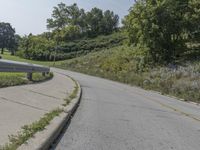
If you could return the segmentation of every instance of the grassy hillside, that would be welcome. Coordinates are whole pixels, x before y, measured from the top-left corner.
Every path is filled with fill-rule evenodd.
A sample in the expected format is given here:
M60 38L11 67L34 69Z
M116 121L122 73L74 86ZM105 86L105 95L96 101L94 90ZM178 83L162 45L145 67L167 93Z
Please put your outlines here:
M40 73L34 73L33 75L33 79L34 80L30 81L26 78L26 73L0 73L0 88L12 86L27 84L39 82L47 80L52 78L53 76L53 75L51 72L50 74L45 76L45 77Z
M160 93L176 96L185 100L186 101L191 101L200 102L200 95L199 91L200 87L200 63L186 64L178 66L169 65L168 67L163 67L161 66L154 68L154 66L146 66L142 57L137 57L137 50L133 48L122 46L117 47L106 50L99 52L94 52L84 56L70 60L64 61L60 63L60 64L56 66L64 69L68 69L88 74L102 77L141 87L150 90L154 90L162 92Z

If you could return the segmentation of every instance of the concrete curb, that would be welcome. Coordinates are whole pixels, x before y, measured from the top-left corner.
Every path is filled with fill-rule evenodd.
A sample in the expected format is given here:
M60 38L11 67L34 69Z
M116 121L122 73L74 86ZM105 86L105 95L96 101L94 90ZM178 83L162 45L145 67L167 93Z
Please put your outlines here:
M70 122L71 118L71 117L75 112L78 107L81 100L82 92L82 90L79 83L76 81L74 82L76 82L78 86L78 90L77 97L73 99L70 103L70 104L65 107L60 107L65 111L59 115L60 116L54 118L48 126L42 131L35 134L33 138L30 139L24 144L19 147L18 150L48 150L54 141L58 138L60 133L66 124Z

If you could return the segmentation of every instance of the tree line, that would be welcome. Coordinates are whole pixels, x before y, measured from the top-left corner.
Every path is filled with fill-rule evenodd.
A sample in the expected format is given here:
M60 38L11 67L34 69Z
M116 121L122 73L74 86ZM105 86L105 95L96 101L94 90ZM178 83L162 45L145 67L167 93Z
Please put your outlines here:
M200 53L198 47L200 40L200 0L195 0L135 0L134 4L130 9L129 13L123 20L123 27L119 29L124 32L125 32L128 37L128 44L137 47L138 54L143 56L145 62L164 63L175 62L187 54L197 55ZM86 49L85 39L92 38L102 35L108 35L119 30L118 28L119 20L119 16L113 12L109 10L104 11L98 8L94 8L89 11L79 8L77 4L73 4L68 6L62 2L55 7L53 9L51 18L47 19L47 27L51 32L45 32L39 35L30 35L20 38L15 35L15 31L9 24L3 23L0 24L0 48L5 49L14 50L19 44L20 51L17 53L24 58L42 60L53 60L56 56L56 59L65 59L64 53L69 52L74 54L78 52L80 48ZM100 47L105 44L104 40L98 40L89 47L90 51L93 48ZM112 38L121 41L124 37L120 39L118 35L117 38Z
M98 8L94 8L87 12L83 9L80 9L77 4L73 4L69 6L63 3L59 3L54 9L53 7L52 18L47 19L47 27L51 32L45 32L39 35L32 35L32 34L23 37L20 43L18 55L25 58L29 59L42 60L60 60L68 58L73 56L69 56L64 52L68 51L69 46L66 47L67 43L73 42L76 43L75 41L82 39L92 38L96 37L100 35L108 35L118 30L119 16L112 11L108 10L104 11ZM98 47L103 44L99 39L99 43L95 42L93 46L89 47ZM73 54L78 52L82 45L76 46L76 51L72 52Z
M63 3L59 3L57 7L54 7L52 14L52 18L47 19L47 28L49 29L53 29L53 32L59 32L59 33L64 40L71 40L75 39L80 36L95 37L95 36L104 34L105 35L110 34L115 31L116 31L118 26L119 20L119 16L112 11L108 10L104 11L100 9L95 7L90 11L86 12L84 9L80 9L77 5L76 3L69 6Z

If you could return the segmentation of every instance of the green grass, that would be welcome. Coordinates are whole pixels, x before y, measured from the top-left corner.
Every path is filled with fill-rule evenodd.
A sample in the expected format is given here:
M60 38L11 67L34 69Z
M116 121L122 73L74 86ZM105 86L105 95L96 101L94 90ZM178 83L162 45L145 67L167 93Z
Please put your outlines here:
M63 106L67 106L73 99L77 97L79 87L78 89L78 83L72 78L70 78L74 81L75 85L74 90L73 91L68 98L64 99L65 103L64 102Z
M53 78L53 74L51 71L49 74L45 74L45 76L44 76L40 73L33 73L32 80L31 82L35 83L38 82L45 81L50 79Z
M53 73L47 74L49 75L44 76L40 73L33 73L33 79L34 80L30 81L26 78L27 74L25 73L0 73L0 88L12 86L27 84L39 82L47 80L52 78L53 77Z
M26 73L0 73L0 88L5 87L19 85L25 84L38 82L47 80L53 77L53 74L51 73L45 76L45 77L40 73L34 73L33 76L33 81L28 81L26 77ZM5 51L3 55L1 55L3 59L11 60L14 61L25 62L29 63L42 65L47 66L54 66L54 63L55 62L45 61L37 61L24 59L17 56L11 56L9 52ZM55 65L59 65L62 61L57 61L55 64Z
M28 80L25 79L25 74L23 73L0 73L0 88L5 87L17 85L26 84L28 83Z

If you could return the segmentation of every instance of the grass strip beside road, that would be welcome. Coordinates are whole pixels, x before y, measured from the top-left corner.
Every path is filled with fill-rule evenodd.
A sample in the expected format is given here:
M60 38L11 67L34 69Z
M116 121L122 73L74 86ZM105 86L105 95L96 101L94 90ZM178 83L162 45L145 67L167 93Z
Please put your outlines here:
M22 127L22 131L17 134L19 135L13 135L9 136L9 140L11 140L5 146L1 147L0 146L0 150L15 150L24 143L36 133L41 131L45 129L45 128L50 122L52 120L62 112L64 111L61 109L56 109L44 115L40 120L35 122L30 125L26 125Z
M44 77L41 73L33 73L33 79L34 80L30 81L26 78L27 74L25 73L0 73L0 88L12 86L27 84L35 83L45 81L52 78L53 77L53 73L46 74Z
M77 97L79 86L78 88L78 83L72 78L70 78L74 81L75 85L74 90L73 91L69 97L63 100L66 102L63 104L63 106L67 106L73 99Z

